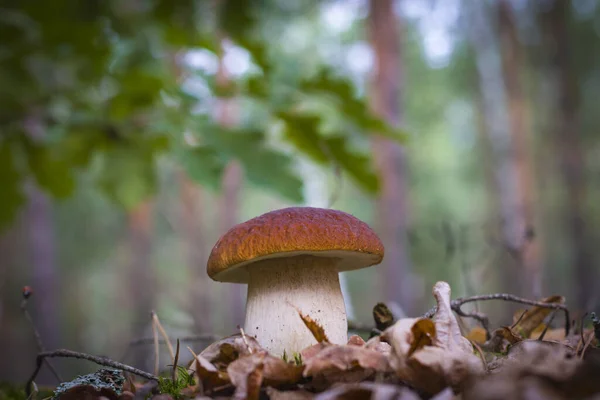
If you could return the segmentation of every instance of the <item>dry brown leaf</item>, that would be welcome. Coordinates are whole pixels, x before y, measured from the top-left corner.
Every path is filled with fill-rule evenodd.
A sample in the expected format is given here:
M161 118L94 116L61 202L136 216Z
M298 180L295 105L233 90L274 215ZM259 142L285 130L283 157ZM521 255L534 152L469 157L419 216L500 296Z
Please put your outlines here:
M218 370L214 365L201 355L196 355L195 359L190 368L191 370L195 371L197 380L197 385L201 393L207 390L212 390L213 388L222 386L231 382L226 372Z
M425 346L429 346L433 345L433 342L436 337L436 328L433 321L429 319L420 319L413 324L411 328L412 339L410 347L406 357L410 357L416 350L420 350Z
M355 382L366 378L372 375L376 372L389 372L390 368L387 357L383 354L374 350L363 347L344 345L331 345L321 351L305 362L304 376L323 379L329 382Z
M304 390L284 391L280 391L271 387L267 387L266 391L268 396L269 396L270 400L310 400L314 399L314 394L308 391Z
M355 384L347 384L339 385L320 394L314 397L315 400L393 400L419 400L420 398L417 394L405 387L387 384L366 382Z
M233 399L258 400L263 380L264 360L268 353L263 350L240 358L230 363L226 369L232 384L236 387Z
M433 290L433 294L437 304L437 311L433 318L435 324L438 344L437 345L442 348L454 351L461 351L472 354L473 347L469 340L462 335L460 328L451 308L450 300L451 290L448 283L440 281L435 284Z
M425 322L420 318L410 318L402 319L384 332L382 340L387 341L392 347L390 362L399 377L416 388L430 395L434 395L447 387L458 388L470 377L484 372L484 368L480 359L474 354L472 345L460 332L458 324L450 306L450 286L444 282L437 282L433 289L433 294L437 303L437 310L434 320L435 330L431 329L431 325ZM426 345L430 337L432 345Z
M332 344L324 342L325 343L318 343L314 345L307 347L300 352L301 357L304 363L312 358L326 348L330 347L333 345Z
M365 345L366 348L372 349L385 355L388 356L391 354L392 348L389 343L381 341L381 336L376 336L370 339L369 340Z
M532 310L527 311L516 325L512 329L524 338L530 338L531 334L537 327L541 325L545 318L555 310L536 306L531 309ZM565 300L564 296L552 296L539 300L544 303L551 303L564 304ZM513 318L515 322L521 317L523 311L519 314L515 313Z
M493 373L472 381L463 394L464 400L489 400L514 398L556 399L587 398L593 394L600 392L600 382L597 378L600 374L600 359L587 361L577 358L574 350L568 346L560 343L526 339L511 346L506 357L498 359L489 365Z
M283 359L269 355L265 355L263 362L264 366L263 372L264 384L267 386L273 386L278 387L284 385L289 385L297 383L301 380L304 367L304 365L297 365L289 362L285 362Z
M478 344L484 344L487 340L487 333L485 329L479 326L475 326L466 336L466 338Z
M366 344L365 340L360 336L356 335L352 335L349 339L347 343L348 345L363 346Z
M308 315L301 312L301 310L296 307L294 307L305 325L310 331L318 343L329 342L329 340L322 326Z
M256 340L256 339L250 336L246 335L246 341L242 338L241 334L234 334L211 344L200 353L201 356L214 365L220 370L224 371L230 363L242 356L263 350Z

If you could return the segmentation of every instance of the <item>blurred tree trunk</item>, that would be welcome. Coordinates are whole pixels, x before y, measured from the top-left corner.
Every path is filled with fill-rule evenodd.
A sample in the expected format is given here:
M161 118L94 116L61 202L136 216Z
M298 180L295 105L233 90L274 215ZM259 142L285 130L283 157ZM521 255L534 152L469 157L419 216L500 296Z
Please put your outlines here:
M576 77L572 69L571 47L573 43L569 41L568 22L571 4L565 1L554 1L550 10L541 12L541 24L544 37L544 48L549 80L553 85L554 101L548 99L552 104L549 114L553 120L550 125L555 143L555 149L560 170L565 187L566 199L563 216L566 228L571 241L573 274L576 288L576 305L581 312L589 311L596 291L595 287L598 277L588 239L585 210L586 189L584 157L581 142L581 130L579 116L579 96Z
M132 325L133 329L133 338L139 338L147 336L150 332L151 320L151 312L156 305L156 293L157 289L155 271L152 261L152 254L153 222L152 205L149 200L137 206L134 210L130 211L128 217L128 238L130 253L127 286L130 307L133 313ZM147 357L145 353L147 349L142 349L134 355L135 365L143 366Z
M527 231L528 224L522 208L523 200L526 196L520 192L518 164L515 155L515 145L509 118L518 115L509 115L507 111L509 97L506 91L500 51L493 22L489 15L490 11L484 2L472 2L466 10L469 23L469 35L475 54L475 59L478 75L478 84L481 95L485 127L492 153L492 162L494 166L494 180L497 188L501 230L499 246L505 250L505 256L500 261L503 278L503 290L513 291L523 295L524 289L521 254L527 243Z
M385 248L385 255L382 278L385 299L400 304L406 314L413 312L415 302L407 238L407 217L408 213L407 200L406 155L402 147L386 139L377 137L373 142L373 151L382 182L381 193L377 201L377 223ZM394 125L399 125L402 121L400 98L402 83L402 72L399 23L394 11L392 0L370 0L370 38L375 54L375 72L372 93L372 106L375 112Z
M194 321L194 331L199 332L209 332L212 326L211 303L207 288L209 282L205 270L207 258L205 253L207 249L202 227L203 213L203 201L201 189L188 178L183 171L178 171L178 177L182 212L179 221L184 238L183 239L190 283L189 311Z
M524 288L527 295L539 298L542 294L542 280L540 242L534 236L534 204L536 200L536 181L534 177L534 169L531 138L528 134L531 128L529 116L528 104L523 89L522 72L525 68L521 51L522 48L518 38L512 7L508 0L501 0L497 5L500 48L502 63L503 77L507 98L509 124L513 151L512 156L517 184L517 211L520 215L519 228L523 230L525 239L515 255L519 258L525 277Z
M239 222L239 196L242 183L243 173L241 165L237 161L232 161L226 168L224 174L222 184L222 201L220 201L219 215L221 223L220 230L222 234ZM229 284L229 302L230 306L229 313L232 326L243 325L245 312L245 300L246 286L238 284ZM217 109L217 119L220 124L225 127L230 127L235 126L238 113L234 99L222 99L218 102ZM228 81L227 71L221 54L219 61L217 75L217 84L222 85L226 85Z

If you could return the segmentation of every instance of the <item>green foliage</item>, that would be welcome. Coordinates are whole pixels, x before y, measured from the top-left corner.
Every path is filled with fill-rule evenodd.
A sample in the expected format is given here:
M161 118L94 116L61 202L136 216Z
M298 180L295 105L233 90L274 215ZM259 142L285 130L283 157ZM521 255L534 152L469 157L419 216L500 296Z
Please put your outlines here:
M181 391L186 388L195 384L193 376L187 369L181 366L177 366L177 373L175 379L164 377L159 377L158 389L161 394L165 394L170 395L173 399L177 400L183 398Z
M285 62L260 32L261 18L269 4L258 1L231 0L222 2L217 14L203 2L188 0L177 2L141 2L129 7L117 2L76 2L72 0L61 0L52 6L23 2L3 9L4 18L0 18L0 35L7 39L0 43L4 72L0 77L3 90L0 96L0 154L10 154L1 159L0 182L4 188L1 202L0 227L8 224L23 203L22 184L31 177L43 189L56 198L67 198L74 192L77 173L93 166L96 182L108 198L126 209L131 209L156 191L155 161L163 154L174 157L193 180L218 191L224 169L232 160L241 163L247 181L295 202L302 202L302 182L296 174L290 153L278 150L268 144L267 132L274 126L283 126L283 138L297 151L325 166L344 170L368 193L377 193L379 183L367 150L357 150L356 139L374 133L401 141L406 135L371 114L364 98L357 96L350 81L323 66L315 74L292 68L297 61L288 56ZM175 53L198 47L220 55L219 36L229 38L249 53L259 73L232 79L224 85L216 85L214 76L186 70L184 65L176 66ZM193 108L202 101L181 89L181 76L190 76L205 81L214 97L229 98L236 97L258 107L265 118L259 121L242 120L236 128L219 127L207 110L199 114ZM309 112L303 107L312 100L327 104L327 113ZM35 140L28 137L32 118L41 129ZM194 132L198 144L188 144L183 133Z

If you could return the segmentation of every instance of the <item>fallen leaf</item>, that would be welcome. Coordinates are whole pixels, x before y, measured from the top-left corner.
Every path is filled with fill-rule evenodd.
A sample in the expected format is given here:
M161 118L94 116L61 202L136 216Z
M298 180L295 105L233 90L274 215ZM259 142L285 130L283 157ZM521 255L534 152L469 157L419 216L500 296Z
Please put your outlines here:
M382 337L380 336L376 336L372 338L365 344L366 348L374 350L388 356L391 354L392 348L390 344L382 341Z
M437 304L437 310L433 318L435 323L437 338L437 345L444 349L461 351L472 354L473 347L469 340L462 335L460 328L451 308L450 299L451 290L448 283L440 281L435 284L433 290L433 294Z
M234 334L211 344L199 354L209 362L215 365L220 370L224 371L230 363L242 356L244 356L263 350L256 340L256 339L250 336L246 335L246 343L240 334Z
M197 386L199 386L200 392L203 393L208 390L212 390L213 388L222 386L230 382L229 378L226 372L218 370L215 365L214 365L201 355L196 355L195 359L190 368L191 370L195 371L197 380Z
M405 387L387 384L366 382L354 384L344 384L340 385L321 393L313 398L316 400L366 400L419 400L420 398L417 394Z
M230 363L227 368L227 372L231 382L236 387L233 399L258 400L263 380L264 359L267 355L267 351L260 351L246 356L241 357Z
M366 344L365 340L360 336L356 335L352 335L349 339L347 343L349 345L362 346Z
M328 382L356 382L371 376L377 372L389 372L390 368L389 363L385 355L374 350L363 347L344 345L331 345L318 353L311 358L305 361L304 376L322 379Z
M296 307L294 307L298 313L303 322L310 331L318 343L329 342L328 338L323 327L317 322L308 315L301 312L301 310Z
M268 396L269 396L270 400L310 400L314 399L314 394L308 391L304 390L280 391L276 389L271 387L267 387L266 391Z
M263 379L265 385L278 387L279 386L295 384L301 380L304 368L304 365L297 365L290 362L286 362L280 358L269 355L266 355L263 360L264 367L263 370Z
M458 324L450 306L450 286L444 282L437 282L433 289L433 294L437 303L437 311L433 319L433 324L424 322L425 318L409 318L401 319L383 333L381 338L391 345L390 363L399 378L416 388L430 395L438 393L448 386L458 390L469 377L485 372L482 362L474 353L472 344L460 332Z
M375 323L376 328L381 331L383 331L388 328L394 324L394 316L387 306L383 303L377 303L373 309L373 316Z
M466 338L478 344L484 344L487 340L487 333L485 329L479 326L475 326L466 336Z
M318 343L314 345L307 347L300 352L301 357L304 363L305 363L319 353L326 348L333 346L329 343L325 342L321 343Z
M535 306L532 309L527 311L520 320L512 329L524 338L529 338L532 332L540 325L541 325L546 317L555 310L554 309ZM565 300L564 296L551 296L540 300L540 302L549 303L564 304ZM522 316L523 311L519 314L515 313L513 319L515 322Z
M407 357L410 357L416 350L420 350L425 346L431 346L433 342L436 337L436 328L433 321L429 319L420 319L413 324L411 328L411 332L412 336L411 345L407 354Z

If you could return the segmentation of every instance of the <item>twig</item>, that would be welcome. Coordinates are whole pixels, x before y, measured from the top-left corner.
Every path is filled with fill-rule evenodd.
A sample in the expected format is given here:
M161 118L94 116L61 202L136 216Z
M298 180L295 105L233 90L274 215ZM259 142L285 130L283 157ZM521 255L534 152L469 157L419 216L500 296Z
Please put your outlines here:
M485 356L481 347L473 340L469 340L473 346L477 349L478 352L484 368L485 373L489 372L489 369L487 363L485 359Z
M177 367L179 356L180 347L180 343L179 339L177 339L176 346L176 350L175 355L172 372L172 378L173 382L176 382L177 376Z
M539 341L542 341L544 338L549 328L555 317L556 313L557 310L553 310L547 323L542 332L538 338Z
M253 352L253 350L250 346L247 340L246 335L243 328L238 325L238 329L240 330L242 338L250 354L254 353Z
M100 365L117 369L154 381L158 381L158 377L149 373L119 362L110 359L106 357L96 356L64 349L57 349L59 350L40 352L36 358L36 367L32 375L27 382L26 387L26 393L29 397L31 384L37 376L45 359L57 357L60 358L72 358L81 359L93 362Z
M21 303L21 309L24 316L31 326L36 342L39 352L43 352L46 350L44 346L40 335L27 308L28 300L34 291L29 286L25 286L22 290L23 301ZM62 382L62 379L53 364L49 360L45 360L45 362L48 367L53 375L57 379L58 383Z
M501 300L547 308L562 310L565 314L565 335L568 336L570 327L569 320L570 320L568 308L564 304L554 303L548 303L526 299L511 294L497 293L498 294L479 295L463 298L458 298L451 301L451 309L460 316L473 318L479 321L485 329L489 332L489 322L488 318L485 314L477 312L464 312L461 308L464 304L472 302L495 300ZM432 318L435 314L437 310L437 306L435 306L423 315L427 318Z
M591 343L594 339L594 332L590 332L588 336L589 336L588 340L584 343L584 346L581 353L580 358L581 359L583 359L587 349Z
M157 326L154 320L154 313L152 313L152 328L154 347L155 362L154 367L154 374L157 375L159 374L160 362L159 360L160 354L158 339L158 335Z
M167 345L168 350L171 357L171 361L173 361L175 357L173 347L166 332L163 327L158 318L157 314L153 311L152 312L152 318L154 323L155 323L164 339Z
M525 315L528 311L529 310L524 310L520 316L517 320L517 321L512 324L510 328L511 330L515 328L521 321Z

